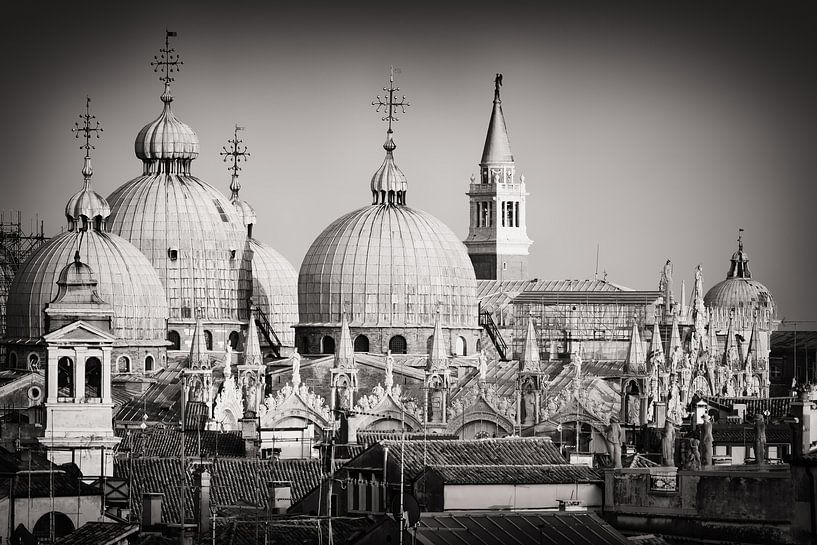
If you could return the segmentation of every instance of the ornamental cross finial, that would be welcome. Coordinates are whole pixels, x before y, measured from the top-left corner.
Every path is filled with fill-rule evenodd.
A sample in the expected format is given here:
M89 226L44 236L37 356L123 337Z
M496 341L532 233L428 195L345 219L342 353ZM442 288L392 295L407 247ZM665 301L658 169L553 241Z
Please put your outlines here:
M155 56L153 61L149 64L154 67L154 72L159 73L161 70L162 74L159 79L167 85L175 79L170 75L178 71L183 64L175 50L169 46L169 37L177 37L177 32L166 30L165 48L159 50L160 54Z
M86 143L79 148L84 149L86 158L90 158L90 150L95 149L90 143L91 138L94 136L99 139L99 133L103 131L99 122L94 115L90 115L90 97L86 97L86 113L79 115L81 122L75 122L75 126L72 130L78 139L82 133Z
M400 89L394 86L394 75L395 71L400 72L399 68L395 69L394 65L390 66L389 86L382 89L389 95L382 97L378 95L375 101L372 101L372 105L376 106L376 112L381 112L381 107L386 115L381 119L388 122L388 132L392 134L392 122L400 121L395 115L395 109L400 107L401 113L405 113L405 108L411 105L406 100L405 94L399 101L395 101L395 95Z
M742 252L743 248L742 233L744 232L744 228L739 228L739 235L737 240L738 244L738 248L740 252L741 250Z
M239 163L246 160L250 155L247 150L247 146L243 144L243 140L238 138L238 132L246 128L235 124L234 138L227 141L230 148L224 145L220 154L225 162L230 161L233 163L228 167L228 171L232 171L233 178L237 178L241 169Z

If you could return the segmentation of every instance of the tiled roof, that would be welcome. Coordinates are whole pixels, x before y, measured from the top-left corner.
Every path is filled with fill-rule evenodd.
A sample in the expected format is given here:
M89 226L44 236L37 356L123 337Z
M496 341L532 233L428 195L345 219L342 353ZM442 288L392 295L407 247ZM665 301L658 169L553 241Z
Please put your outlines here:
M634 545L670 545L670 542L662 537L651 534L645 534L647 535L634 536L628 537L628 542Z
M735 404L746 404L746 416L752 419L757 412L769 411L771 417L782 417L789 414L791 402L796 399L792 397L762 398L748 397L737 397L733 398L704 396L703 401L722 406L728 410L732 410Z
M256 545L260 543L268 543L276 545L296 545L329 543L328 523L326 519L320 520L309 518L305 519L286 517L259 524L252 520L218 520L216 528L216 543L234 545ZM332 526L333 542L338 545L355 542L352 537L377 523L371 517L332 517Z
M120 523L88 522L73 532L55 542L55 545L114 545L139 531L139 524Z
M211 464L207 464L211 473L211 508L216 511L222 507L241 505L261 505L266 508L269 497L266 484L271 481L290 481L293 501L297 500L318 484L321 474L320 460L271 460L215 458ZM178 522L181 467L179 458L133 458L115 461L114 473L116 477L131 478L131 508L136 517L140 517L142 496L149 492L166 494L162 506L163 522ZM186 509L187 517L193 517L193 503L197 488L197 478L192 475L193 471L186 471Z
M715 425L712 430L714 442L720 444L752 444L756 438L753 426L721 426ZM792 429L787 425L767 425L766 430L766 438L767 444L792 444Z
M401 440L401 433L397 432L376 430L361 430L357 432L357 439L358 443L366 447L383 440L393 440L397 441ZM434 434L430 436L426 433L420 432L407 432L405 435L405 441L416 440L426 440L430 438L436 440L454 440L458 439L458 435Z
M599 482L603 480L601 472L589 467L564 464L554 465L433 465L429 467L439 474L446 484L571 484L576 483Z
M548 438L515 438L471 440L444 440L410 441L405 442L404 464L405 472L409 479L415 479L426 465L528 465L567 464L557 448ZM378 444L389 448L391 457L396 460L400 458L401 441L385 440ZM349 462L348 467L355 467L355 459Z
M426 545L442 545L472 543L497 544L518 544L527 543L543 545L627 545L627 539L592 512L534 512L524 513L492 512L478 513L469 512L459 513L445 513L425 514L421 516L417 530L417 541Z
M168 358L167 367L151 375L155 381L142 396L124 403L117 411L114 419L117 424L126 423L141 423L144 414L148 414L148 422L171 423L176 424L180 422L181 413L180 408L181 391L180 380L180 372L185 358Z
M118 448L118 452L129 452L132 457L144 457L174 458L180 455L181 431L177 428L166 428L150 427L145 430L116 430L116 435L123 438ZM223 432L208 430L190 430L185 432L185 455L192 458L211 458L217 455L227 457L242 457L246 456L245 445L240 432Z

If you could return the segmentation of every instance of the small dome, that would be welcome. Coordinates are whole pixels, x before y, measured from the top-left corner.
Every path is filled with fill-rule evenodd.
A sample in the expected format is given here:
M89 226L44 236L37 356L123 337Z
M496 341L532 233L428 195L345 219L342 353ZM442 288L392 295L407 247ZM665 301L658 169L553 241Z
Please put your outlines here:
M77 259L78 256L75 256L75 260L64 267L57 280L58 285L60 284L76 286L90 286L98 283L91 267Z
M293 326L298 322L298 301L297 290L298 278L297 273L288 260L270 246L254 239L250 239L250 246L253 251L252 266L253 290L253 303L259 307L266 315L281 342L285 346L295 346Z
M464 245L448 227L428 213L403 206L380 204L362 208L341 217L324 230L311 245L301 266L298 283L299 313L300 325L340 323L345 303L349 303L350 323L354 326L434 325L437 303L442 303L442 318L444 327L475 327L477 322L476 283L474 270Z
M134 341L152 340L161 341L165 339L168 310L164 289L150 263L140 251L120 237L95 230L64 232L50 239L28 258L18 271L10 288L7 306L7 338L37 338L47 333L44 310L58 295L58 280L73 283L97 282L96 291L101 299L113 306L112 333L119 339ZM81 262L78 266L65 267L76 260L77 251Z
M84 187L78 192L71 197L66 205L65 214L70 221L79 222L82 217L91 220L98 217L105 219L110 215L110 207L106 199L94 191L86 179Z
M404 204L404 196L407 189L407 180L404 174L394 162L393 152L396 148L391 133L388 133L386 141L383 146L387 153L382 164L372 177L371 182L371 189L373 196L373 204L389 202L393 204L396 199L400 204Z
M198 137L191 127L179 120L173 113L170 105L172 98L167 88L161 98L165 105L160 116L143 127L138 134L135 143L135 152L137 157L145 162L160 160L191 160L197 158L199 151L199 142Z
M250 204L243 200L239 199L233 199L232 203L237 213L243 220L245 226L253 225L257 223L257 218L255 210Z

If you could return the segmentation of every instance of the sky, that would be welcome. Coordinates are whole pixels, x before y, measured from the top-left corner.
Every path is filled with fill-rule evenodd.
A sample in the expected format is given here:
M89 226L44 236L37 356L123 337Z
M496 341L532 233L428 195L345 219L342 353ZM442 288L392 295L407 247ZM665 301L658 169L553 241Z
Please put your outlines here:
M694 267L702 263L706 289L724 278L741 227L753 277L768 286L778 302L780 319L816 321L817 283L814 272L817 141L817 9L810 2L519 2L180 2L143 0L124 9L121 2L19 2L5 7L0 36L6 60L0 90L2 95L4 167L0 179L0 208L43 219L48 235L64 228L64 203L81 185L82 152L71 131L89 96L104 130L93 154L95 189L104 196L142 172L132 144L140 128L160 115L162 86L149 64L164 42L165 28L179 33L173 44L185 62L173 85L174 113L197 132L202 146L191 172L229 195L229 174L219 154L237 122L251 154L241 174L242 195L259 213L254 235L278 250L298 269L311 242L336 217L370 203L369 180L382 161L385 126L370 103L386 83L389 65L398 66L397 84L411 105L395 126L396 162L408 178L408 205L433 213L464 239L468 229L468 184L480 158L491 109L494 73L504 73L503 106L518 173L527 177L531 275L543 279L593 278L598 246L599 268L610 281L636 289L655 290L664 260L673 260L675 281L692 287Z

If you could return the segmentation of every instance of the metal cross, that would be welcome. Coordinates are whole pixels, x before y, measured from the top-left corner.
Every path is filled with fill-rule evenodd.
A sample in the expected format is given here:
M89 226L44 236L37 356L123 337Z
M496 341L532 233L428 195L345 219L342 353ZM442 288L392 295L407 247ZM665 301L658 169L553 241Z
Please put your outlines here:
M169 38L177 36L177 33L173 31L166 31L166 35L165 48L160 49L160 55L154 56L154 60L149 64L154 67L154 72L159 73L160 69L164 73L159 79L167 84L175 80L170 74L174 72L178 72L183 62L179 60L179 56L174 49L169 47Z
M246 161L246 158L250 156L245 145L242 144L244 141L238 138L238 131L246 129L235 124L234 138L227 141L231 148L224 146L220 154L225 162L232 161L232 165L228 167L228 171L232 171L233 175L237 177L241 167L237 165L242 160Z
M377 96L376 100L372 101L372 105L376 106L376 111L380 112L382 107L386 115L381 119L388 122L388 131L392 133L392 123L399 120L395 115L395 108L400 108L403 114L405 112L405 108L411 105L406 100L405 94L399 101L395 101L395 93L400 89L394 86L394 74L395 70L394 66L390 66L389 86L383 88L383 91L388 93L388 97Z
M90 150L96 148L89 143L93 135L99 138L99 133L103 131L99 122L94 115L90 115L90 97L86 97L86 111L84 115L82 114L78 116L82 120L82 124L75 122L75 126L72 130L75 134L75 138L79 138L81 133L84 134L85 144L79 147L86 150L86 157L90 157Z

